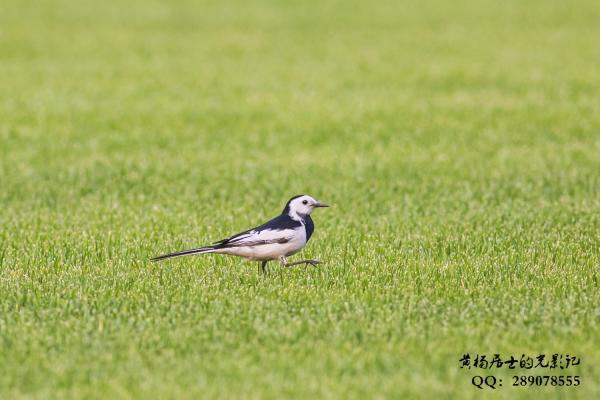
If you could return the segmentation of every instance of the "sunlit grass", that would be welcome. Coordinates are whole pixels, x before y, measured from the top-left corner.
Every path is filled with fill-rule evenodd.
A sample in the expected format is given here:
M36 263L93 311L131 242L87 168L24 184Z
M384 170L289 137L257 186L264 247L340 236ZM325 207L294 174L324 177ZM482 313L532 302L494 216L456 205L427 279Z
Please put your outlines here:
M458 359L465 353L568 353L583 357L580 367L558 373L583 376L579 388L512 388L508 371L496 398L596 398L600 392L600 295L598 289L600 261L600 82L599 11L594 2L423 2L408 4L255 2L229 6L217 3L165 2L8 2L0 16L0 398L481 398L470 384L471 373L459 369ZM335 207L314 212L316 232L301 256L321 259L322 267L285 269L272 262L266 275L258 274L258 264L211 255L150 264L150 256L205 244L260 223L278 213L291 195L307 193Z

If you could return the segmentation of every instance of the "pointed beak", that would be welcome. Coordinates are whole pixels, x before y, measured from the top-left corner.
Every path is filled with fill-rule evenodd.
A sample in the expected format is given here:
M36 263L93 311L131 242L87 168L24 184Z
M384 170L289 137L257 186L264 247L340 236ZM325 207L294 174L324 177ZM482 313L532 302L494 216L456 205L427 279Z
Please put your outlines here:
M327 207L331 207L329 205L324 203L318 202L317 201L314 205L315 208Z

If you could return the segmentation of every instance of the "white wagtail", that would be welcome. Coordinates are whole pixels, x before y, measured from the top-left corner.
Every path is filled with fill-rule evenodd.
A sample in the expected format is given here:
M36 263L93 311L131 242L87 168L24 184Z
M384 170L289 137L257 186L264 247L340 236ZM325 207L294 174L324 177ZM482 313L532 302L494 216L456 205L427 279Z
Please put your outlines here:
M300 264L313 265L320 264L319 260L303 260L291 263L287 262L286 257L294 254L303 249L314 231L314 224L310 216L311 212L317 207L330 207L307 195L299 195L291 198L280 215L259 226L232 236L214 243L213 245L163 255L150 259L154 262L169 258L195 254L210 253L233 255L252 261L261 261L261 268L264 273L267 261L278 260L284 265L288 267Z

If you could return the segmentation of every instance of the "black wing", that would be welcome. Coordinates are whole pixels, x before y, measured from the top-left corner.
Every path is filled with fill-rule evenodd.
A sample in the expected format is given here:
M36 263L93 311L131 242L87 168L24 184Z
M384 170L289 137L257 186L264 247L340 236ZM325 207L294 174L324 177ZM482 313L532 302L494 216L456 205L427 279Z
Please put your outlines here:
M282 214L259 226L218 241L213 244L219 247L234 247L237 245L243 245L243 246L274 243L285 243L289 241L289 238L285 237L276 237L266 240L262 239L256 240L252 240L252 236L258 236L261 232L269 230L272 231L279 231L292 230L302 226L301 222L294 220L286 214Z

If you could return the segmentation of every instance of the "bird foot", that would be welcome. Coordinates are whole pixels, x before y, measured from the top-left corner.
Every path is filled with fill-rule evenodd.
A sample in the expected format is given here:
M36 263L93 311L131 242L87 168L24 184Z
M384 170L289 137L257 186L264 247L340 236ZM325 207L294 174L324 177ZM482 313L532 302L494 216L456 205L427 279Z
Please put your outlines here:
M289 267L291 267L297 265L303 264L306 266L311 265L316 266L316 265L321 263L320 261L316 260L302 260L291 263L285 263L284 266Z

